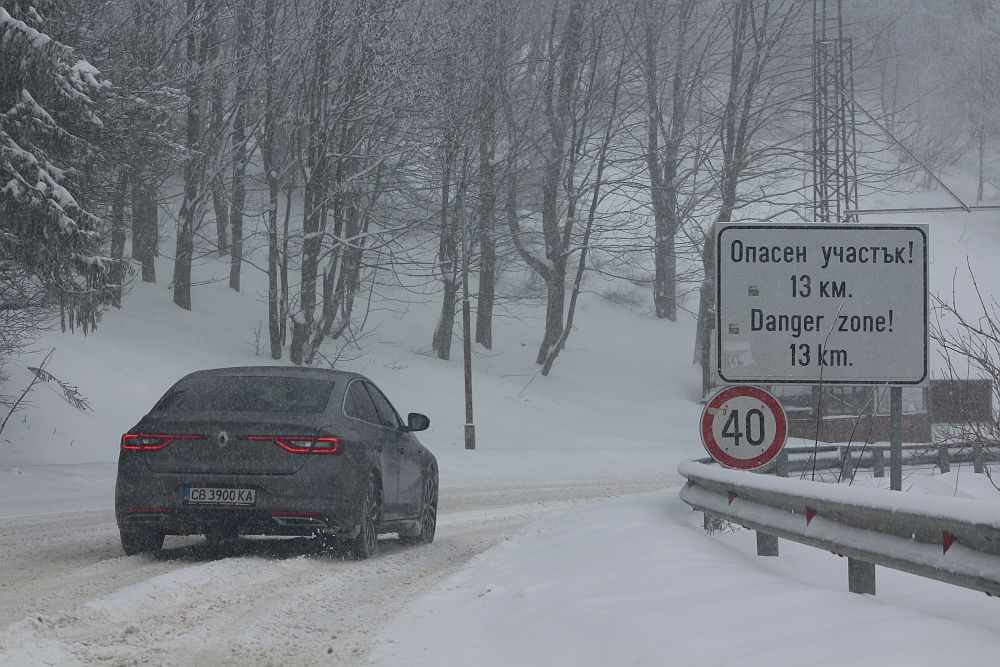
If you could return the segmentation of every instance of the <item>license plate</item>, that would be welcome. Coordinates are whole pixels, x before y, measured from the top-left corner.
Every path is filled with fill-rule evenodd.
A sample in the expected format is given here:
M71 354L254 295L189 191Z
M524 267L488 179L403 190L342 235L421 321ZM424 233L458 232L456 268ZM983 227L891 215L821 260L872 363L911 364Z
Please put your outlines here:
M185 487L184 492L184 503L189 504L224 505L231 506L251 506L255 504L256 496L256 489Z

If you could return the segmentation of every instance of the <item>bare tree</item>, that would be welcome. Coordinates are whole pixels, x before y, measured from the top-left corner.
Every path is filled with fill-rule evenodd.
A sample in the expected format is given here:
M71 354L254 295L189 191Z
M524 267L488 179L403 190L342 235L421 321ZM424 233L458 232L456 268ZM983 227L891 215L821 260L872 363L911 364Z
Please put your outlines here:
M211 80L206 101L207 105L208 126L201 146L205 153L205 167L215 220L217 253L222 257L229 251L229 202L226 195L224 177L227 160L226 151L228 143L229 125L227 118L227 85L225 68L227 40L225 36L225 28L221 15L224 0L204 0L206 14L205 37L206 60Z
M215 0L210 0L200 9L197 0L186 0L185 36L185 60L189 72L186 80L187 106L185 129L185 144L187 151L184 167L184 193L179 215L173 277L173 302L185 310L191 310L191 273L194 249L194 238L202 196L200 191L205 170L201 107L203 78L209 50L210 27L216 19L215 12L218 7Z
M277 139L277 103L275 93L276 81L275 38L277 14L275 0L264 0L262 22L262 55L264 66L263 123L260 141L264 173L268 188L268 201L266 215L268 242L268 327L271 358L276 360L282 357L282 328L283 314L280 310L278 283L279 275L278 210L279 182L275 154Z
M296 364L303 363L305 348L314 326L316 302L316 286L321 240L320 228L325 224L329 181L327 172L330 152L328 115L331 80L332 40L334 36L334 0L320 0L314 39L314 57L305 99L308 116L308 128L303 169L305 180L305 196L302 226L301 283L299 297L299 311L293 318L290 358Z
M612 143L621 122L618 112L618 105L627 53L623 48L611 85L611 99L607 109L603 112L604 120L603 136L597 152L595 172L590 189L590 201L587 212L583 235L580 244L577 266L564 328L558 340L548 353L541 372L543 376L547 376L560 352L564 349L567 340L573 328L573 322L587 264L587 260L599 204L601 203L602 189L605 185L605 169ZM632 29L634 24L628 27L627 32ZM599 52L595 48L594 55Z
M255 71L252 59L253 19L256 0L241 0L238 5L235 57L235 68L238 73L235 93L232 135L232 191L229 225L231 240L231 263L229 285L234 291L240 291L240 283L244 243L243 232L244 210L246 203L246 174L248 159L247 143L253 135L247 131L250 103L251 82Z
M753 203L759 205L778 204L784 192L777 190L741 193L740 187L755 179L773 186L775 177L787 176L797 166L788 147L798 139L794 134L782 135L774 131L795 112L801 86L796 85L803 68L794 66L794 40L799 36L805 5L801 0L729 0L721 15L730 32L725 94L718 117L719 148L715 167L719 199L714 222L730 222L737 208ZM707 392L711 384L711 342L715 313L715 257L712 233L710 228L703 238L702 254L703 281L701 286L695 347L695 358L702 368L702 391Z
M682 0L671 4L648 0L641 0L642 31L640 43L635 46L640 62L640 71L645 83L646 121L646 159L651 205L655 224L653 296L656 317L677 321L678 303L677 268L677 236L686 218L703 195L693 183L711 147L704 144L715 139L710 133L693 130L692 125L701 120L698 109L693 107L708 82L707 70L713 66L720 23L715 17L702 16L702 0Z
M497 117L508 69L517 45L511 29L519 20L519 5L515 3L502 3L497 0L482 0L481 5L481 33L478 63L480 72L479 99L476 112L479 161L478 237L480 252L480 265L475 336L477 342L487 349L493 349L492 324L497 282L496 205L498 184L495 165L496 147L499 140Z
M541 219L543 255L533 249L529 234L522 226L518 210L519 157L513 153L530 145L525 139L532 131L531 123L520 130L512 126L518 122L510 100L507 113L512 138L507 173L508 185L507 218L513 243L524 260L546 283L545 333L535 362L543 366L564 332L566 277L581 197L586 190L583 180L591 179L593 163L586 159L581 172L581 159L591 148L599 97L606 89L608 79L604 48L610 4L588 13L588 0L572 0L566 12L557 2L552 6L547 31L533 46L538 63L521 83L537 83L541 107L537 155L541 165Z
M384 178L395 173L402 159L399 147L406 114L404 64L413 45L408 36L409 25L398 17L400 3L356 3L336 15L331 2L320 2L312 71L306 91L308 118L305 157L300 171L306 186L302 234L302 279L299 291L299 311L293 314L290 359L296 363L313 364L325 339L335 339L351 330L355 297L361 284L366 252L383 246L382 237L391 235L392 217L380 217Z
M930 336L936 342L943 365L944 380L989 379L993 405L1000 403L1000 304L995 297L984 294L971 265L967 264L972 304L960 304L954 284L951 295L932 294L934 316L931 321ZM1000 452L1000 415L992 408L988 419L951 424L952 432L947 435L952 439L972 444L977 472L984 471L994 486L1000 491L1000 480L994 479L992 468L984 463L987 458L995 459Z
M440 143L435 149L438 158L429 166L439 175L439 248L436 274L443 288L441 309L432 339L432 348L439 359L450 360L458 290L461 285L459 247L465 219L461 217L452 194L453 187L460 181L467 184L468 164L462 157L468 155L467 147L473 135L474 111L470 103L475 94L474 80L467 76L468 64L467 59L479 36L473 27L475 17L463 3L450 2L437 32L438 67L428 74L437 81L435 100L430 100L428 133Z

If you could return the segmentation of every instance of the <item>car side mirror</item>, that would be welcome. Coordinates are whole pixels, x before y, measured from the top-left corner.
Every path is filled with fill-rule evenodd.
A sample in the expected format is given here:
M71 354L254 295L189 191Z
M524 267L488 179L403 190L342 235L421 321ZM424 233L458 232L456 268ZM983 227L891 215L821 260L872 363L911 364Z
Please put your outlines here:
M408 424L406 430L413 432L426 430L429 428L430 422L429 418L424 414L412 412L408 414Z

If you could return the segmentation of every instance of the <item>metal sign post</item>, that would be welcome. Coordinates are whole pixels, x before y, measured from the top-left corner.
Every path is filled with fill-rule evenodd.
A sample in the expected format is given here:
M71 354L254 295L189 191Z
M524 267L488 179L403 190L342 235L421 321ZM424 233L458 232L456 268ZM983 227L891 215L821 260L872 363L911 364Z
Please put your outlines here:
M468 228L466 212L466 167L468 163L468 150L467 148L463 165L462 179L459 192L459 206L461 218L462 272L462 319L463 341L463 365L465 404L465 420L464 431L465 449L470 450L476 449L476 433L473 407L471 322L469 292L469 253Z
M724 389L711 398L706 405L701 418L701 437L706 450L718 463L730 468L761 471L774 465L776 474L782 474L779 468L784 467L784 476L787 476L787 455L783 450L787 437L787 417L781 404L770 392L751 386L735 386ZM757 551L760 556L779 556L778 536L757 531ZM710 524L710 518L706 515L706 529Z
M902 388L894 385L890 390L890 489L898 491L902 490Z

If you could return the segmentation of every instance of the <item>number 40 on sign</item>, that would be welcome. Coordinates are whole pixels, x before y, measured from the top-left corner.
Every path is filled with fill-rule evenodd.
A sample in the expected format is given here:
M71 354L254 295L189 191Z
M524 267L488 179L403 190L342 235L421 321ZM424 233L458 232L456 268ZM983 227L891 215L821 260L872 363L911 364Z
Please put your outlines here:
M706 450L717 461L727 467L746 470L762 469L772 463L784 446L787 435L787 419L781 404L771 393L758 387L748 386L732 386L722 390L711 398L704 409L701 420L701 437Z

